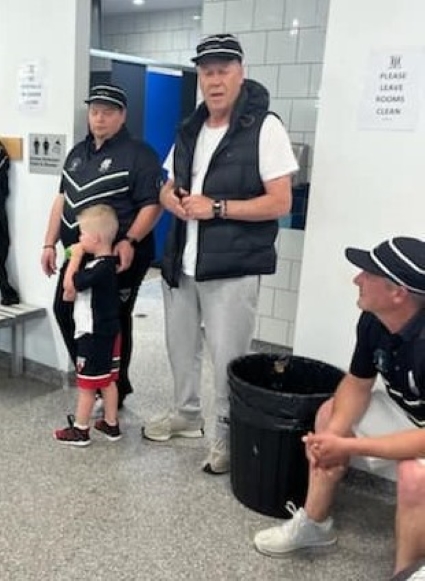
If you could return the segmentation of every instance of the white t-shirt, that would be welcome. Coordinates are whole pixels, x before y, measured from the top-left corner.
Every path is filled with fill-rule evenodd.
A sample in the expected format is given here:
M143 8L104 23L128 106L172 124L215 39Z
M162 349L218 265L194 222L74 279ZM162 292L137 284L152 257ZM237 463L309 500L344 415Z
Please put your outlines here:
M259 171L263 183L298 171L298 165L293 153L289 138L285 128L280 120L275 115L267 115L260 130L259 143ZM204 123L197 140L192 168L191 185L191 195L201 194L203 190L203 183L212 155L228 129L228 125L216 128L209 127ZM186 245L184 250L182 267L184 273L189 276L195 276L195 271L197 254L198 220L188 220L187 225ZM163 167L168 173L169 179L174 180L173 161L174 145L166 158Z

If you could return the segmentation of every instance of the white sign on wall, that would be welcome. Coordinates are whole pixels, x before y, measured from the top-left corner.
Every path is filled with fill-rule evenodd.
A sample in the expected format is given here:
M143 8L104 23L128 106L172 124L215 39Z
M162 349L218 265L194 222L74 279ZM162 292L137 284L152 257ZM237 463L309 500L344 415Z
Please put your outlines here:
M45 96L45 88L40 63L36 61L23 63L19 68L18 73L18 107L22 110L31 110L29 111L39 110L43 108Z
M410 48L412 49L372 51L369 59L364 88L359 115L359 124L361 129L376 130L398 130L413 131L416 127L424 100L425 74L425 48Z

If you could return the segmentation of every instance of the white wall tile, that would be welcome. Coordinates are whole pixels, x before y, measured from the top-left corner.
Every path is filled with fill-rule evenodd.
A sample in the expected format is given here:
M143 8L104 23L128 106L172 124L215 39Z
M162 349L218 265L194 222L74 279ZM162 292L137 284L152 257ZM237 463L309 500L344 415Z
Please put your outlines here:
M184 64L182 65L193 67L193 63L191 60L194 54L194 53L193 49L189 51L180 51L179 61L179 64Z
M237 35L242 45L245 56L245 61L247 65L256 65L265 63L266 41L266 32L251 32L249 33L242 33Z
M225 27L228 32L236 33L253 30L254 6L254 0L234 0L226 3Z
M103 36L107 36L111 34L115 31L115 19L110 17L106 17L103 19L102 26L102 30Z
M313 99L298 99L293 101L291 121L291 131L309 131L314 132L316 127L317 109L316 104L318 103Z
M265 86L269 92L271 97L277 97L278 75L279 69L277 65L273 66L250 66L246 69L249 77L256 80Z
M139 33L143 33L148 31L149 30L150 22L148 16L145 14L140 14L142 15L138 15L135 19L135 25L136 29Z
M290 290L291 270L291 261L287 260L278 259L275 273L262 278L262 285L275 289L283 289Z
M178 30L184 27L187 23L183 22L184 15L184 11L180 10L174 10L172 11L165 11L163 18L164 24L164 28L168 30Z
M273 316L279 319L282 319L290 321L294 321L296 316L296 312L298 299L298 293L284 290L276 290L275 292Z
M296 61L297 41L297 35L291 34L290 30L281 30L279 31L274 31L268 32L267 37L266 63L292 63Z
M328 14L329 10L329 4L330 0L317 0L317 4L316 21L317 25L323 28L327 27Z
M189 34L187 30L177 30L167 33L170 35L169 42L164 45L167 46L172 46L176 50L183 50L188 48L188 44Z
M278 320L271 318L264 317L260 317L259 324L259 330L257 338L263 341L280 345L287 345L288 321Z
M293 261L291 265L291 268L290 283L289 287L291 291L298 292L299 287L300 283L301 265L301 261Z
M212 34L225 30L225 12L226 2L216 2L212 3L211 2L204 4L203 11L202 25L202 29L203 35Z
M317 21L317 9L316 0L287 0L285 15L285 28L293 28L295 20L297 22L299 27L312 27L316 25Z
M291 122L292 104L292 100L286 99L272 98L270 102L270 109L280 116L280 117L284 123L287 130L289 129Z
M274 295L274 290L263 285L260 288L259 298L259 302L257 312L259 316L272 316L273 311Z
M308 97L309 93L310 73L309 65L291 64L286 65L281 65L279 71L278 94L279 97L284 97L288 98L295 97Z
M320 90L321 84L323 64L310 64L310 75L309 96L314 98L318 98Z
M291 143L304 143L304 133L300 132L301 133L295 132L290 132L289 135Z
M294 333L295 325L293 322L289 322L288 324L287 337L287 341L286 346L290 348L292 348L294 344Z
M299 230L279 229L279 257L288 259L293 260L301 260L302 258L304 242L304 232Z
M283 28L284 14L285 3L281 0L262 0L256 2L254 8L254 14L253 29L257 30L260 29L278 29Z
M315 29L301 29L299 33L298 52L297 60L301 63L319 63L323 62L323 58L325 41L325 31L317 28Z
M122 15L120 18L120 25L119 27L121 32L126 33L130 33L137 32L137 22L133 15L125 14L127 15Z

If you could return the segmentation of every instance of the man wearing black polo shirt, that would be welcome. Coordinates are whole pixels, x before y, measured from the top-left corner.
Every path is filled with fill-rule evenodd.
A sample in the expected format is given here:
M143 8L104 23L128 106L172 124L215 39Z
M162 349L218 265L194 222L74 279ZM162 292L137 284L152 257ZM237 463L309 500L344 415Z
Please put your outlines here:
M121 367L118 381L119 407L121 407L126 396L133 391L128 375L132 346L132 313L140 285L154 256L154 240L152 230L160 214L159 195L162 172L157 155L148 145L132 138L125 126L127 102L126 94L121 88L113 85L99 85L92 88L87 100L89 133L84 141L77 144L68 155L64 165L60 187L60 192L54 200L46 233L41 261L44 272L49 276L56 272L56 243L60 240L65 249L79 240L79 233L76 215L86 207L100 203L107 204L113 207L119 219L119 229L113 251L119 260L118 279L121 302L120 320L122 339ZM54 304L54 312L71 358L75 362L76 350L72 312L73 304L63 301L63 278L66 266L66 260L60 271Z
M306 454L310 464L309 487L304 507L293 511L293 518L283 524L257 533L254 540L255 546L261 553L272 556L282 556L302 548L326 546L335 543L337 539L329 513L336 488L345 471L351 456L370 457L378 462L395 461L397 478L396 541L395 574L425 555L425 429L425 368L425 243L414 238L398 237L382 243L371 251L350 248L346 250L347 259L362 270L353 280L359 288L358 306L363 310L357 328L357 340L349 372L341 382L334 397L321 407L316 418L316 433L305 436ZM378 372L383 380L386 389L373 389Z

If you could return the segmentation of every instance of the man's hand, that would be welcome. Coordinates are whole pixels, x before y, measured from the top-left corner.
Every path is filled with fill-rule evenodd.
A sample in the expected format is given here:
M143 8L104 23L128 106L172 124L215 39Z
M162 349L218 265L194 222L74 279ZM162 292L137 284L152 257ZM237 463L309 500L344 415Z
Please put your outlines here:
M126 270L130 267L134 257L134 249L130 242L126 239L123 239L116 244L113 251L114 255L118 257L119 263L117 269L117 274Z
M350 453L348 447L348 438L342 437L329 432L323 432L318 434L310 433L303 437L303 441L306 446L306 454L310 461L313 468L321 468L327 470L341 466L345 466L349 462Z
M56 274L57 270L56 259L56 251L55 247L48 247L43 249L41 257L41 264L43 272L49 277L52 275Z
M160 201L162 206L177 217L183 220L187 220L188 218L185 210L182 203L184 199L190 198L189 192L188 192L182 188L175 188L174 183L170 179L162 188L160 194Z
M208 197L201 194L193 195L182 198L181 204L186 214L187 219L194 220L209 220L214 217L213 206L214 200Z

